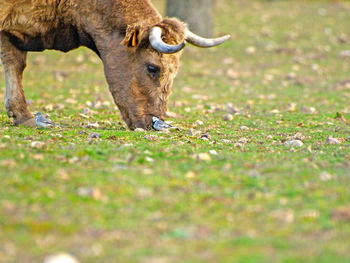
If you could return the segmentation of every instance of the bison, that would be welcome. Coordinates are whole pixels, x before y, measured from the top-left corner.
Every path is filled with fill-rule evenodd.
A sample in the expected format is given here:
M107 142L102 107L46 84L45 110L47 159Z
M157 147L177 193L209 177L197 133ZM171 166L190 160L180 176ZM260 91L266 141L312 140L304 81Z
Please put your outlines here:
M187 42L199 47L210 47L218 45L226 41L229 36L213 39L203 38L191 32L184 23L174 18L162 18L149 0L0 0L0 36L1 58L5 73L6 87L6 98L5 105L8 116L13 119L14 125L35 126L35 120L33 115L28 109L22 85L22 77L26 64L26 56L28 51L42 51L46 49L52 49L67 52L80 46L84 46L92 50L99 56L103 63L105 76L114 100L120 111L124 121L130 129L141 128L148 129L151 125L153 115L165 119L170 89L179 67L179 57Z

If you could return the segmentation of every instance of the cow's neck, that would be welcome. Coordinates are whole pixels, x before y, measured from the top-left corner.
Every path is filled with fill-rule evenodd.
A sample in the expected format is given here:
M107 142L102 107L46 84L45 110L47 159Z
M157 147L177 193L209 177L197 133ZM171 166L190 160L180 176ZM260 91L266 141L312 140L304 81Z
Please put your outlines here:
M85 46L93 50L99 55L97 48L93 39L88 33L82 30L77 29L77 27L70 25L59 24L55 29L43 35L33 37L29 35L23 34L19 37L15 34L9 33L10 41L19 49L23 51L42 51L46 49L51 49L60 51L67 52L76 48L80 46Z
M161 16L153 6L149 0L131 0L127 1L121 0L64 0L68 3L75 3L73 8L67 8L59 14L59 18L56 17L55 21L45 22L53 26L51 28L46 25L44 26L51 29L44 32L39 32L35 35L31 34L26 34L25 30L21 32L15 31L7 31L10 37L10 41L19 49L25 51L42 51L46 49L52 49L67 52L80 46L85 46L91 49L100 55L99 48L103 48L103 42L108 41L108 38L116 34L125 34L126 27L131 24L148 25L155 24L161 21Z

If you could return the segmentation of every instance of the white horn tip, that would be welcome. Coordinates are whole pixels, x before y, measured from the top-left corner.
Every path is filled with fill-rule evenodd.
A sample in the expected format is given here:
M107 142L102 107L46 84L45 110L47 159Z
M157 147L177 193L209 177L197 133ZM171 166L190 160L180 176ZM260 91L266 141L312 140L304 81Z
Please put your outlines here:
M186 36L187 41L192 44L198 47L207 48L217 46L225 42L231 38L231 36L230 35L226 35L218 38L204 38L197 35L187 29Z

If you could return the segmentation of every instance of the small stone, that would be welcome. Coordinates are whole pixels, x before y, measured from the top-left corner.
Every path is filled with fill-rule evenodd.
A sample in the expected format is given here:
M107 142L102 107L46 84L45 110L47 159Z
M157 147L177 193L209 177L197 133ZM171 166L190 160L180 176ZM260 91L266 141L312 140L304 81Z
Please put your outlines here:
M177 118L178 116L176 113L172 112L168 112L170 111L166 112L166 116L169 118Z
M150 141L156 141L160 138L156 135L146 135L144 138Z
M209 154L214 155L218 155L217 151L215 150L211 150L210 149Z
M248 177L256 178L260 177L260 173L256 170L250 170L247 174Z
M80 159L78 158L80 157L74 156L73 157L68 159L68 161L67 159L68 163L73 164L79 162Z
M203 121L199 120L198 121L197 119L196 124L200 126L204 125Z
M237 114L239 111L239 109L235 107L232 103L228 103L226 104L227 110L227 112L231 114Z
M91 108L84 108L82 112L82 114L87 115L98 114L98 112L90 109Z
M225 115L224 115L223 119L226 121L232 121L234 118L232 114L227 114Z
M153 163L154 161L154 159L150 157L146 156L148 157L145 157L145 160L148 162Z
M206 134L202 134L200 137L200 139L205 140L210 140L211 138L211 136L209 134L205 133Z
M292 112L296 111L296 108L297 104L292 102L293 103L289 103L287 106L287 109L286 110L290 112Z
M185 176L187 177L185 178L191 179L195 177L195 173L191 171L189 172L187 172Z
M159 133L168 134L172 133L171 132L171 129L172 127L168 129L164 129L160 131L159 132ZM173 128L173 130L174 130L174 129Z
M242 126L241 125L240 130L248 130L250 129L246 126Z
M235 142L234 147L239 148L243 148L244 146L244 144L240 143L236 143Z
M47 104L49 105L45 105L44 108L45 111L52 111L54 106L52 105L54 104Z
M312 147L310 146L308 146L307 149L309 153L313 153Z
M104 101L103 100L102 105L106 107L110 107L111 103L110 101Z
M304 106L300 108L301 112L310 114L314 114L316 111L317 110L313 107Z
M93 187L80 187L77 189L77 193L79 196L86 197L91 197L96 200L102 200L104 197L100 189Z
M40 161L44 160L44 155L42 154L35 154L34 156L33 154L33 159L36 160Z
M282 222L288 223L292 223L293 222L295 218L294 213L292 210L275 210L277 211L273 211L272 214L273 218L274 218Z
M320 212L318 210L310 209L312 210L307 210L302 212L302 217L307 218L314 219L319 217L320 216Z
M102 137L102 135L98 133L93 133L89 134L88 138L93 139L98 139Z
M291 80L296 78L296 73L295 72L291 72L287 74L289 75L286 76L286 79Z
M137 193L138 197L143 198L147 198L152 196L153 194L153 190L150 188L146 188L142 187L144 188L139 188L137 191Z
M301 133L297 133L290 138L293 140L297 140L304 141L305 139L305 135L304 137Z
M248 139L243 137L244 138L240 138L238 141L238 143L243 144L249 143L248 142L249 140Z
M101 126L96 122L97 123L86 123L84 126L87 128L97 128Z
M1 160L0 162L0 166L13 167L14 167L18 164L17 163L16 161L12 159L7 159L9 160Z
M63 168L59 168L56 173L56 174L60 179L65 180L69 180L70 178L68 174Z
M284 143L284 145L288 147L299 147L303 146L303 142L299 140L290 140Z
M324 8L319 8L318 10L318 14L321 16L323 16L327 15L327 10Z
M231 69L228 69L226 73L228 77L230 77L232 79L237 79L239 76L238 71L237 73L234 69L230 68Z
M201 132L193 129L189 129L188 134L190 136L195 136L199 134Z
M78 63L82 63L84 60L84 56L82 55L78 55L80 56L76 57L76 60Z
M86 115L82 113L79 113L78 115L83 118L84 118L88 119L92 117L87 115Z
M350 50L344 50L340 52L339 55L339 56L343 58L348 57L350 57Z
M199 161L210 161L211 159L210 155L207 153L202 153L195 155L195 158Z
M332 219L336 221L345 222L350 222L350 206L346 206L344 207L339 207L335 208L332 212Z
M79 263L79 261L73 256L69 254L61 253L58 254L50 255L45 258L43 262L44 263Z
M256 53L256 48L254 46L250 46L248 47L247 47L245 51L246 51L247 54L252 54Z
M89 196L92 191L92 188L88 187L79 187L77 191L78 195L81 196Z
M145 129L141 128L136 128L135 131L138 132L145 132Z
M224 60L223 58L223 63L228 65L229 64L233 64L233 59L231 58L225 58Z
M42 149L45 145L45 143L40 141L34 141L32 142L31 142L30 146L33 148L38 149Z
M226 139L222 139L222 142L226 144L232 143L231 142L231 141Z
M328 144L337 145L341 144L342 142L338 139L332 137L328 137L326 141Z
M67 100L66 98L66 103L71 104L77 104L77 100L76 100L72 98L68 98Z
M152 153L151 151L147 150L146 151L145 149L144 154L149 155L153 154Z
M328 181L332 179L332 175L325 171L324 171L320 173L319 177L321 181Z
M273 136L271 135L269 135L265 138L268 140L274 139L273 138Z
M274 109L269 112L272 114L278 114L281 112L277 109Z
M153 170L149 168L146 168L142 170L142 173L145 175L149 175L153 174Z

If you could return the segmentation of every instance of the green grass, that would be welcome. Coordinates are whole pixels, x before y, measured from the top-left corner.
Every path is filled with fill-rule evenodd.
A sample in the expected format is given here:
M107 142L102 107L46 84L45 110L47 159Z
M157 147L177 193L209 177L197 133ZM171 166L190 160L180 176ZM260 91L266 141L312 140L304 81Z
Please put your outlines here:
M169 118L183 130L167 134L152 132L132 132L127 130L112 100L105 82L101 65L92 52L82 48L67 55L50 51L30 55L24 81L25 91L32 112L41 111L49 114L52 120L65 126L61 129L43 130L13 127L6 115L3 105L0 115L0 262L41 262L46 255L60 251L71 253L84 262L268 262L350 262L350 85L343 84L349 80L350 58L338 56L341 51L350 49L349 3L308 1L243 1L217 0L217 34L230 33L233 37L231 42L207 51L188 46L182 57L182 68L174 85L169 110L177 114L178 118ZM283 145L296 133L302 133L304 146L292 149ZM231 121L224 121L227 103L232 103L241 112ZM210 155L210 160L197 160L195 155L215 150L219 155ZM97 112L87 119L79 115L87 107ZM86 129L80 124L99 121L100 128ZM0 100L4 100L4 74L1 68ZM339 146L325 142L329 136L343 140ZM145 139L146 134L156 134L160 139L155 142ZM88 134L99 132L103 138L90 140ZM45 142L42 148L32 148L33 141ZM201 131L198 136L187 135L190 128ZM211 136L208 141L197 138L205 132ZM334 118L340 112L348 121L344 122ZM307 113L303 108L315 107L316 113ZM100 107L86 106L98 101L102 102ZM78 194L84 190L92 190L87 195ZM296 103L295 110L290 110L290 103ZM197 125L196 120L204 121L204 126ZM247 126L249 130L241 130L241 126ZM250 55L247 49L256 51ZM161 0L156 5L164 6Z

